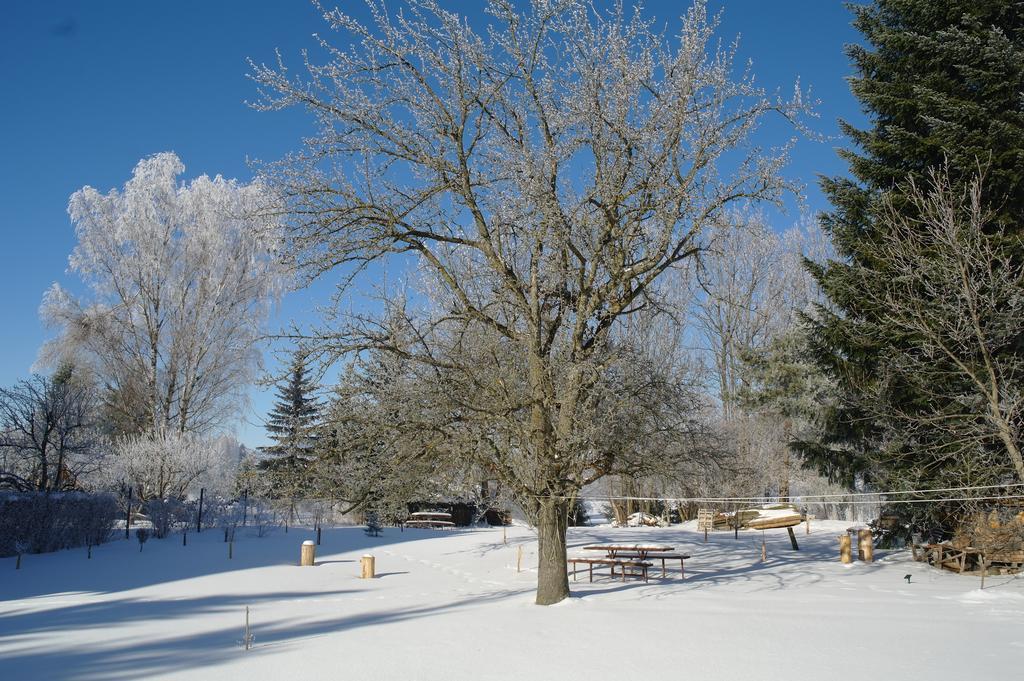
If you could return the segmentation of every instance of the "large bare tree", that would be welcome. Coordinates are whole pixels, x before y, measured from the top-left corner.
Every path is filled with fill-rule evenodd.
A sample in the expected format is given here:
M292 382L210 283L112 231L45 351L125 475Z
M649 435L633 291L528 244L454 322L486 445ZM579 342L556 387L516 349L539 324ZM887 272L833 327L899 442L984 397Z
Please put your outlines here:
M487 340L449 369L480 387L479 398L502 391L505 374L514 374L522 391L523 429L512 441L494 442L493 473L536 507L539 539L538 604L552 604L568 596L565 542L568 502L588 480L603 473L609 452L589 451L585 419L600 413L592 399L617 358L613 335L623 320L658 302L658 281L668 271L699 254L698 234L736 202L777 199L783 187L778 175L786 148L766 153L751 142L752 133L771 111L792 119L805 109L798 95L792 102L768 97L734 61L734 51L715 48L715 24L699 1L685 14L674 36L654 29L652 22L620 5L607 13L579 1L486 4L492 24L479 34L466 19L428 0L413 0L397 13L371 1L369 25L334 10L324 14L344 43L336 47L323 40L324 62L307 57L303 76L283 65L252 65L264 109L306 106L321 127L303 151L266 170L290 205L290 247L310 277L340 267L347 277L372 261L396 255L416 264L436 288L437 315ZM407 350L359 319L325 333L324 341L335 351L380 347L399 354ZM453 353L410 352L415 362L445 366ZM440 330L422 340L460 347L450 330Z

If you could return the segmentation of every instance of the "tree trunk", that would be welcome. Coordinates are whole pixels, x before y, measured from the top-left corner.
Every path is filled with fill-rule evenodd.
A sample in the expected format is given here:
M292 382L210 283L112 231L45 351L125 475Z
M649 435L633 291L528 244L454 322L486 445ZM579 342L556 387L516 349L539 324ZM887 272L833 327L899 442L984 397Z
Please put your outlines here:
M783 453L781 465L782 466L780 484L780 501L785 502L790 502L790 470L791 464L789 444L791 439L792 423L791 419L787 418L783 420Z
M538 575L536 603L540 605L550 605L561 601L570 595L567 570L566 539L568 512L568 501L560 499L541 499L538 520Z

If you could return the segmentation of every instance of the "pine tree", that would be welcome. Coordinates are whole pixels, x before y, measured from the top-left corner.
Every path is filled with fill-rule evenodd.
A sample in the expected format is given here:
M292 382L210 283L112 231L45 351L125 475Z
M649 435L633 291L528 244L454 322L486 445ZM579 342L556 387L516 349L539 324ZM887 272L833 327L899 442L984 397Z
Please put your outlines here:
M762 349L743 353L746 382L738 394L739 403L748 411L780 426L782 448L779 470L779 497L786 501L790 495L789 474L796 458L803 462L808 440L816 435L822 419L835 401L833 385L814 362L807 357L807 330L804 325L799 325L773 339ZM851 479L841 477L849 467L843 465L841 470L832 470L837 464L837 460L822 462L825 473L847 484L852 484Z
M928 486L964 479L963 462L935 455L944 447L942 430L921 429L910 437L877 415L884 412L912 414L937 409L935 392L943 393L942 386L929 386L929 396L899 373L900 359L915 351L915 340L889 323L886 306L877 304L893 268L886 260L884 204L913 212L912 201L902 200L912 183L926 187L931 172L944 167L953 186L964 187L984 168L985 203L996 212L993 226L1008 235L1020 235L1024 200L1024 109L1020 93L1024 90L1024 4L1007 0L877 0L871 5L854 8L855 24L867 42L847 48L856 71L850 86L869 116L869 126L862 130L844 122L841 126L856 147L842 151L853 178L828 178L821 183L834 208L822 218L840 260L809 266L832 305L810 319L815 360L837 381L842 401L827 422L826 436L806 453L840 479L868 467L886 484ZM954 406L961 388L951 383L940 397Z
M270 473L270 483L273 495L294 499L310 486L310 482L306 478L307 470L315 456L314 451L321 419L321 405L317 396L318 386L307 373L306 358L302 351L295 351L286 378L277 384L277 399L265 425L273 444L259 448L268 457L260 463L260 468Z

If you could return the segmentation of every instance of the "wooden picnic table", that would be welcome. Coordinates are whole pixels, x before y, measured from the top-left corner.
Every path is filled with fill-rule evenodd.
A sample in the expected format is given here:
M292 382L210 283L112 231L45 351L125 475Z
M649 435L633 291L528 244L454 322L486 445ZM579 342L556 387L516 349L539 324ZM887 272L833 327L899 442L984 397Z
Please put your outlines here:
M604 544L581 547L585 550L604 551L608 559L633 559L643 562L650 560L661 560L662 577L667 576L666 560L680 560L680 578L685 578L684 561L691 556L674 552L674 547L666 545L634 544Z
M648 569L652 563L635 559L611 558L569 557L567 562L573 566L573 580L576 581L577 567L579 563L587 564L589 571L589 580L593 583L593 571L594 565L609 565L613 580L616 576L616 567L620 568L622 581L625 582L627 576L634 576L642 578L646 583L648 579Z

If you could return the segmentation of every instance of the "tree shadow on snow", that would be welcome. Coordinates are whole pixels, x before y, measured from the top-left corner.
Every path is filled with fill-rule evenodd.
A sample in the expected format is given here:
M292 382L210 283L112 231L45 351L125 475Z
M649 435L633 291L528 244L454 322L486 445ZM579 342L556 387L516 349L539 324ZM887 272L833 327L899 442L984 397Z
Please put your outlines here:
M140 550L133 532L131 540L117 539L92 548L92 558L88 560L86 548L70 549L47 554L30 554L23 556L21 570L15 570L15 558L0 558L0 602L70 592L110 594L176 581L230 572L277 566L297 566L302 541L316 538L313 529L293 527L286 533L279 529L262 537L257 537L254 528L238 527L229 553L229 545L223 541L223 529L211 527L199 534L189 532L187 545L183 546L180 532L163 539L150 539ZM358 561L358 556L375 548L426 539L439 540L460 535L458 531L437 532L388 528L378 537L367 537L361 527L322 528L322 544L316 548L316 565Z
M131 620L135 618L174 618L205 611L232 610L239 612L238 626L155 640L127 639L117 645L92 645L54 638L42 643L0 654L0 665L8 679L37 678L86 681L136 679L171 672L198 674L205 668L217 665L242 655L261 656L283 652L304 639L365 627L430 617L465 607L472 607L521 595L521 589L474 596L447 604L417 608L398 608L309 621L296 619L254 627L255 646L248 653L241 648L243 607L272 599L318 597L323 594L297 594L288 592L254 595L219 596L161 602L124 599L94 606L78 605L21 615L13 631L19 634L81 626L101 627L105 622ZM11 634L9 621L0 625Z

